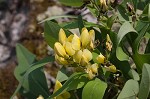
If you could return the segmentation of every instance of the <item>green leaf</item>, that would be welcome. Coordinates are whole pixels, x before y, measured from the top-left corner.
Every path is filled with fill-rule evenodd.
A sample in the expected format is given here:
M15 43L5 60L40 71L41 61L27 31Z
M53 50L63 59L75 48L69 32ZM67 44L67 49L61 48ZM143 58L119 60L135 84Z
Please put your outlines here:
M56 79L60 82L62 82L68 79L67 72L65 67L63 67L58 71Z
M99 79L94 79L96 80L89 81L85 86L83 89L82 94L82 99L103 99L104 94L107 87L107 84Z
M137 81L130 79L132 80L128 80L125 84L122 90L117 99L136 99L136 97L139 91L139 85Z
M130 69L129 73L128 73L131 78L137 81L141 80L140 79L139 75L134 69Z
M133 3L134 7L134 11L136 11L138 3L138 0L131 0Z
M128 55L124 53L123 49L119 46L118 46L116 50L117 53L116 54L117 58L122 61L126 60L127 62L129 60L129 56Z
M142 54L136 53L133 55L133 59L136 65L138 71L140 74L144 63L149 63L150 65L150 54Z
M117 40L118 42L119 45L121 41L126 34L131 33L138 33L136 31L131 24L127 21L126 22L125 21L121 27L120 28L117 36L118 36Z
M112 15L109 19L108 17L107 24L107 25L110 30L114 22L117 17L116 15Z
M133 44L133 49L134 47L133 53L135 53L133 56L133 60L136 65L138 72L141 73L143 64L146 63L150 63L150 54L139 54L139 45L141 40L147 32L150 26L150 24L148 23L144 26L146 27L144 27L139 31L139 35L138 36L135 40Z
M98 54L94 52L92 52L93 59L94 63L99 63L96 58L97 58L99 54Z
M128 60L129 58L126 54L126 52L125 54L123 50L120 46L120 44L122 40L125 36L126 34L131 33L129 34L133 33L137 33L135 29L132 27L130 23L126 21L126 23L125 21L121 27L120 27L117 37L117 42L118 48L116 50L116 55L119 60L123 61L124 60Z
M129 63L127 62L129 61L122 61L118 60L118 58L116 56L117 51L116 53L117 43L117 34L114 32L110 32L110 36L113 43L113 47L112 52L110 55L110 59L109 57L110 62L116 66L117 68L117 69L121 70L123 74L126 79L133 78L128 75L130 74L128 74L131 68Z
M77 20L69 22L64 22L60 24L59 25L63 28L67 30L70 29L74 29L79 28L79 24L78 26L79 21ZM85 20L81 20L83 21L82 25L83 24L81 28L85 26L86 27L98 27L100 26L96 24L91 22L86 22Z
M78 27L81 34L82 30L82 29L84 26L83 20L81 15L79 15L78 18Z
M57 96L65 92L66 91L68 91L78 89L83 87L88 81L87 74L83 73L75 73L71 75L68 79L59 90L58 90L52 95L47 99L52 99L52 98Z
M49 88L44 89L46 87L47 87L46 81L45 77L42 78L41 81L42 79L41 83L36 83L38 82L34 83L30 83L30 81L34 80L30 78L33 76L32 71L33 72L39 69L40 70L41 70L41 66L42 67L49 62L50 62L54 61L54 57L47 57L35 63L30 65L30 67L24 74L23 76L22 74L22 79L20 83L19 81L19 84L17 88L11 98L12 99L13 99L13 98L22 87L23 85L23 87L26 91L28 87L30 89L31 86L32 88L32 84L36 84L34 85L38 84L33 90L30 90L31 92L34 91L32 92L36 91L34 94L35 96L36 94L36 98L39 94L39 91L41 95L43 95L43 97L48 97L48 93L46 96L45 94L50 92L47 90ZM46 83L41 85L43 85L43 87L39 87L42 88L40 91L39 88L37 88L37 86L39 86L44 80L45 82ZM35 77L39 77L41 76L34 75ZM36 90L36 87L37 89L39 90ZM31 74L32 74L32 76L30 75Z
M30 69L30 65L35 61L35 55L30 52L20 44L17 44L16 47L17 56L18 62L18 66L15 68L14 73L15 76L18 81L21 82L23 78L22 79L22 74L23 76L29 67ZM28 87L30 86L25 86Z
M60 15L56 16L52 16L38 23L39 24L44 23L42 22L49 21L54 19L63 18L78 18L76 16L68 15Z
M16 90L12 96L11 98L13 98L14 95L22 88L24 88L26 92L32 92L30 93L36 97L40 94L44 97L45 97L45 98L49 96L49 91L47 85L45 76L42 68L41 67L46 64L52 59L48 57L49 58L44 58L44 59L38 62L34 63L33 63L35 59L34 59L35 57L36 56L31 53L25 48L22 45L18 44L17 45L17 56L19 61L19 65L16 68L14 72L15 76L19 82L19 84Z
M145 6L150 3L150 1L148 0L139 0L138 3L138 9L143 10L144 10Z
M147 23L140 21L138 21L136 27L135 28L138 33L140 33L140 32L147 24Z
M59 0L59 2L65 5L70 6L79 7L83 5L83 0L74 0L76 1L72 0Z
M64 22L60 24L59 25L65 29L73 29L78 28L78 21L76 20L74 21L68 22Z
M30 52L25 48L23 48L25 47L20 44L17 44L16 46L16 50L18 63L20 66L21 64L23 68L21 69L25 69L24 70L30 66L27 66L34 62L35 58L36 58L35 55Z
M117 9L118 10L117 13L118 11L118 16L120 21L129 21L129 18L127 14L126 16L126 11L124 7L120 5L119 5Z
M56 23L55 23L51 21L46 21L44 25L44 36L46 40L50 47L54 48L54 43L58 41L58 34L61 27Z
M143 66L142 73L142 78L140 83L140 87L139 90L140 88L139 92L139 96L138 94L139 99L148 99L148 96L150 92L150 65L145 63Z
M150 22L150 4L147 4L143 11L142 15L140 17L141 21L146 22Z

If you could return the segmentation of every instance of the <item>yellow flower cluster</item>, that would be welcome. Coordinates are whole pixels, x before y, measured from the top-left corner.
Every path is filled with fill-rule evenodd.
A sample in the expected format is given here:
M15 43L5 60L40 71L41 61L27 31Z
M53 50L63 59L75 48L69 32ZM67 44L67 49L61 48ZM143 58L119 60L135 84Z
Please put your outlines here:
M63 29L60 29L59 34L59 42L57 42L54 44L54 48L56 55L55 53L55 58L58 63L63 65L67 65L71 64L75 62L81 65L82 66L86 66L92 58L92 52L91 54L90 50L94 49L94 44L95 34L94 30L90 30L88 33L88 31L85 27L84 29L83 27L82 32L80 37L75 34L72 34L68 37L66 37L66 35Z
M64 30L62 29L60 29L59 34L59 42L56 42L54 45L55 56L55 60L60 64L65 66L70 65L74 63L79 64L77 65L82 66L89 75L89 78L92 79L98 72L98 65L97 63L91 64L90 61L91 61L93 57L91 51L93 51L95 46L94 45L95 35L95 31L93 30L88 31L86 28L83 28L80 36L78 36L75 34L71 34L71 35L67 37ZM96 58L99 64L104 64L105 60L105 58L100 52L100 55ZM108 50L111 51L112 46L108 45L110 44L110 38L108 37L107 41L109 44L105 45L108 46Z

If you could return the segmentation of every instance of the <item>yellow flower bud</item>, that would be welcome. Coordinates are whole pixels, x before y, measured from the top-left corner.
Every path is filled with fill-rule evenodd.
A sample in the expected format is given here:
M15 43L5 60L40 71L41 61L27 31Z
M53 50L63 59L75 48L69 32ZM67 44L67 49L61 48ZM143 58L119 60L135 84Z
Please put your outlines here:
M87 69L88 77L89 79L93 79L95 77L95 73L94 75L91 69L89 69L88 71Z
M71 96L69 92L66 92L61 95L63 98L64 99L69 99ZM58 97L58 99L59 99L59 98Z
M81 66L87 66L88 62L89 62L85 56L86 55L82 55L82 57L80 63Z
M103 64L105 60L105 57L100 53L101 54L96 57L98 58L96 58L99 63Z
M43 99L45 98L41 95L38 95L40 96L36 99Z
M69 64L67 60L66 61L63 57L59 57L56 53L55 58L56 62L57 62L62 65L68 65Z
M84 49L82 55L81 62L79 63L83 66L86 66L92 58L92 54L88 49Z
M54 45L54 50L55 52L58 56L67 58L68 56L66 53L66 52L63 46L58 42L57 41Z
M55 99L69 99L70 97L70 93L68 92L64 92L64 93L56 97L53 98ZM54 89L54 92L52 93L54 93L63 86L62 85L57 79L56 81Z
M59 95L59 96L52 98L55 99L65 99L61 96L63 95Z
M94 64L92 64L91 67L92 72L96 74L97 72L98 74L98 64L96 63Z
M81 64L82 66L86 66L92 58L92 53L87 49L82 50L84 51L81 50L77 51L73 57L74 62Z
M106 47L108 51L111 51L112 47L112 42L108 34L107 33L106 40Z
M83 47L86 48L87 46L90 42L90 34L89 34L87 29L85 28L82 29L81 38L81 42Z
M54 93L63 86L62 85L57 79L56 81L54 89L54 92L52 93Z
M61 28L59 32L59 42L63 45L66 40L66 35L63 29Z
M73 56L75 54L75 50L72 48L72 44L70 42L66 42L64 48L65 46L65 49L68 55L69 54L71 56Z
M94 43L95 37L95 31L94 30L90 30L89 33L91 41L93 41Z
M67 39L68 42L72 42L72 40L74 36L72 33Z
M89 47L90 50L93 50L95 47L93 42L91 40Z
M72 46L74 50L80 50L81 42L80 43L80 39L75 33L72 39Z
M82 53L84 53L80 50L78 51L77 51L73 57L73 61L77 63L80 63L82 57Z
M108 67L105 66L105 68L106 70L111 72L114 73L117 71L116 67L113 65L112 65Z
M102 9L103 12L107 10L108 8L107 3L106 5L106 0L100 0L100 5Z
M84 49L83 52L83 54L89 63L90 60L92 60L92 54L88 49Z
M91 48L88 48L93 50L95 46L94 45L95 35L95 31L94 30L90 30L89 32L90 36L90 43L89 47Z

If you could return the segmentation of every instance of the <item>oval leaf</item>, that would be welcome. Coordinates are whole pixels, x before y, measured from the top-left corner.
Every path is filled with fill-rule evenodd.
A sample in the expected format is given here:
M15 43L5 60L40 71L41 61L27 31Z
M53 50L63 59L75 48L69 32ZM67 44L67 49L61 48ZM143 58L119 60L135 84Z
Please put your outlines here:
M82 99L102 99L104 95L106 88L107 88L107 84L99 79L94 79L96 80L90 81L88 82L83 89L82 95Z
M132 32L137 33L136 31L129 22L126 21L121 27L119 30L117 37L117 46L118 46L116 51L116 55L119 60L122 61L130 59L129 58L128 54L127 56L126 53L125 54L121 47L119 47L122 40L125 36L127 34ZM120 52L121 52L121 53L120 54Z
M58 71L56 79L60 82L62 82L68 79L67 72L65 68L66 67L63 67Z
M139 75L134 69L130 69L130 72L129 70L128 74L132 79L139 81L140 79Z
M142 73L142 77L140 85L139 96L138 94L139 98L140 99L147 99L150 91L150 65L148 64L144 64L143 66Z
M136 99L136 97L139 91L139 85L137 81L130 79L132 80L128 80L124 86L122 90L117 99Z

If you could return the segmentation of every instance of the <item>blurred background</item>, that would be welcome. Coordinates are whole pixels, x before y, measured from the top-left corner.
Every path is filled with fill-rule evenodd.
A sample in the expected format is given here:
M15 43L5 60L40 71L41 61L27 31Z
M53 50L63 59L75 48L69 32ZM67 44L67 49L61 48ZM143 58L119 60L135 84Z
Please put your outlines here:
M67 7L62 5L56 0L0 0L0 99L9 99L15 90L18 84L18 82L15 78L13 73L15 68L16 65L17 67L17 61L15 47L17 43L21 43L23 45L30 51L36 55L38 60L43 58L52 53L53 53L52 49L48 47L47 43L45 42L42 34L44 29L43 28L43 24L37 24L41 21L49 17L57 15L66 15L64 14L76 15L80 14L84 16L83 18L88 20L92 22L96 22L96 19L92 17L88 10L83 8L82 10L81 10L74 8ZM52 89L55 82L55 78L59 67L54 63L46 65L45 68L45 73L48 80L49 78L49 84ZM60 22L67 21L70 19L64 18L63 19L59 19L56 21ZM17 94L16 99L23 99L23 97ZM52 92L51 88L50 91Z

